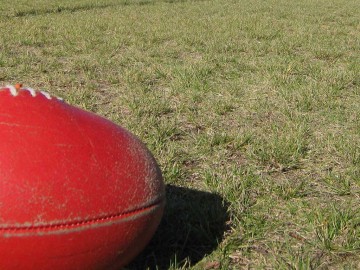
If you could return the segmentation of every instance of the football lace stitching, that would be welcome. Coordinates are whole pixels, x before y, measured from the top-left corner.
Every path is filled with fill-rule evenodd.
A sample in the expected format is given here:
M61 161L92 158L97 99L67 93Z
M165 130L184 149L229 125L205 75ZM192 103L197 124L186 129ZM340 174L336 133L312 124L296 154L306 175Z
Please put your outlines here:
M52 96L48 93L44 91L40 90L41 91L37 91L32 88L23 88L17 89L15 86L11 85L7 85L1 90L5 90L7 89L10 93L11 95L15 97L18 96L21 91L28 91L32 97L37 97L35 96L41 95L45 97L49 100L50 100L55 96ZM57 99L61 101L63 101L63 99L59 97L55 97Z

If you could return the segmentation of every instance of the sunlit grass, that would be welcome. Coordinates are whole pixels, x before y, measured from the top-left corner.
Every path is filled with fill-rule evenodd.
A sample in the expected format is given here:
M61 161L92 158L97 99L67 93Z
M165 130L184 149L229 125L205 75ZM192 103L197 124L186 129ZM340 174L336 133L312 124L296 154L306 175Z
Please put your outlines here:
M153 152L161 167L166 183L187 188L171 191L169 206L163 225L146 252L133 263L132 268L157 265L161 269L245 269L249 268L298 269L354 269L360 266L360 216L359 212L360 178L360 60L360 2L355 0L309 1L261 1L257 0L171 1L151 0L11 1L0 0L0 83L6 84L19 82L61 96L70 103L102 115L129 129L143 140ZM201 190L220 197L209 197L192 191ZM218 205L211 212L211 203ZM223 209L219 204L219 198L223 201ZM189 207L189 201L198 204ZM220 217L212 222L215 214ZM199 195L203 200L194 200Z

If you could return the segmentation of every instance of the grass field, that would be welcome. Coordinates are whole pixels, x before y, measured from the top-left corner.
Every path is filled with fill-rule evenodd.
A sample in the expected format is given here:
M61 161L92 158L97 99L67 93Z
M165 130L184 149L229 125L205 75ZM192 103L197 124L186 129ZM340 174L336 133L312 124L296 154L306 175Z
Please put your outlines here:
M0 1L0 85L21 82L30 87L42 89L62 97L70 103L100 114L129 129L145 142L158 160L168 187L168 205L162 224L150 245L127 269L311 269L360 269L360 1L356 0L206 0L202 1L160 0L33 0Z

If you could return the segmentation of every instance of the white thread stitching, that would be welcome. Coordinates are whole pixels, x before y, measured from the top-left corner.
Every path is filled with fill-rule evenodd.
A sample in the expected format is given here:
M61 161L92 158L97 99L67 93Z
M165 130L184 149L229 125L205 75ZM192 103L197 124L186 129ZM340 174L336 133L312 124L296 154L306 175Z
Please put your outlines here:
M16 96L18 95L20 91L28 91L31 95L32 97L36 97L37 95L37 93L39 93L46 97L47 99L51 100L53 97L48 93L44 91L37 91L32 88L21 88L19 92L17 90L14 86L10 85L7 85L3 88L7 88L12 96ZM63 98L58 97L54 97L58 100L61 101L63 101Z
M48 93L44 91L40 91L40 93L42 93L46 98L50 100L51 99L52 99L49 93Z
M11 95L16 96L18 95L17 91L15 87L11 85L7 85L6 87L8 88L11 94Z
M36 91L34 89L30 88L24 88L23 90L29 91L32 97L35 97L36 95Z

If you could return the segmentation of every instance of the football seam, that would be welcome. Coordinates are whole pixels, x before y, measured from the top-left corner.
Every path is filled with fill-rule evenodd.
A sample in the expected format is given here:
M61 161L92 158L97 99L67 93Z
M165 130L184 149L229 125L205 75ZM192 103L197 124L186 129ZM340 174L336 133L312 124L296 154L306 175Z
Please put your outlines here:
M15 226L3 227L5 226L0 227L0 232L19 231L42 230L56 230L64 228L70 228L83 226L95 224L100 222L104 222L122 217L124 218L132 216L132 215L141 214L141 213L161 205L164 201L164 199L160 199L150 204L140 208L119 213L95 218L88 219L80 221L75 221L66 223L48 224L41 225L23 226Z
M51 100L53 97L48 93L44 91L40 90L38 91L32 88L22 88L18 90L14 86L10 85L8 85L4 87L6 88L0 89L2 91L8 90L8 91L11 95L15 97L19 95L20 91L25 91L29 92L32 97L37 97L35 96L41 95L45 97L49 100ZM59 97L55 97L57 99L61 101L63 101L63 99Z

